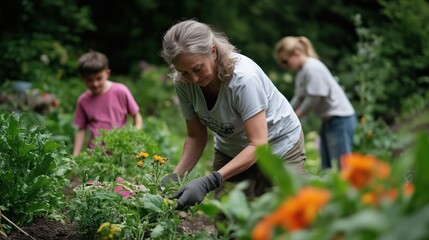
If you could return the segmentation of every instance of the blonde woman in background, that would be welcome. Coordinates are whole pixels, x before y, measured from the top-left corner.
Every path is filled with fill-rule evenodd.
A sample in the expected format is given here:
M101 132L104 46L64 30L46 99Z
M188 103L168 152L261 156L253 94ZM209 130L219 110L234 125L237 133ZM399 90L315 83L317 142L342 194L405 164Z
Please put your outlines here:
M295 80L295 89L291 104L294 109L297 116L301 118L311 111L322 119L322 125L320 131L320 141L321 165L322 169L332 168L333 161L338 161L338 166L341 167L339 161L342 155L352 151L354 130L356 126L355 110L347 97L345 93L326 66L321 62L309 39L302 37L287 36L281 39L275 46L275 59L280 66L297 72Z

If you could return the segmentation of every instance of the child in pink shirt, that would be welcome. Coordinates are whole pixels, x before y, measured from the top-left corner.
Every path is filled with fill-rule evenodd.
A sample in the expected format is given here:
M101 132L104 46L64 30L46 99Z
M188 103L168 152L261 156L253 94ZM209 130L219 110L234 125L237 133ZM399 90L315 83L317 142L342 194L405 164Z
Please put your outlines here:
M110 130L115 127L120 128L127 124L127 116L132 115L134 126L138 129L143 128L143 121L139 112L139 108L128 88L124 85L120 83L116 83L108 80L110 74L110 70L108 66L108 60L106 56L99 52L91 51L79 57L78 64L78 71L80 76L84 81L88 90L81 94L77 102L77 106L74 121L74 123L78 128L75 138L73 152L73 156L78 155L82 149L84 143L87 129L91 134L88 143L88 148L94 147L92 142L94 138L101 135L98 130Z

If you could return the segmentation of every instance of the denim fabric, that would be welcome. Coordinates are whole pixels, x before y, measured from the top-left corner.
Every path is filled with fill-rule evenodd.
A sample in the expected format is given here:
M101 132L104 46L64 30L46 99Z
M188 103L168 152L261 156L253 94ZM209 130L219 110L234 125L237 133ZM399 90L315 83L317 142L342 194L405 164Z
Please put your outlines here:
M356 116L354 115L352 116L343 117L335 116L331 117L327 120L323 120L320 135L320 141L321 161L321 165L322 169L332 168L333 161L337 161L339 169L341 168L340 163L341 155L352 152L354 131L356 127L357 123Z

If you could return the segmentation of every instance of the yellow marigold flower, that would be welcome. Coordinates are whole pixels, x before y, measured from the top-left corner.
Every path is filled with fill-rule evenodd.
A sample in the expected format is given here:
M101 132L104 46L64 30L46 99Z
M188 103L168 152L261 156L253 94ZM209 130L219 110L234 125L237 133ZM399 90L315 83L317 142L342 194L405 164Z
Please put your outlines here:
M387 178L390 173L390 166L382 161L378 160L374 157L360 154L356 153L352 153L343 156L341 160L341 177L346 180L352 185L357 188L361 188L365 187L376 178L383 179Z
M154 155L154 160L156 161L160 161L160 163L163 159L165 161L163 157L158 155Z
M110 222L105 222L101 224L97 231L97 233L101 232L102 231L104 230L102 229L109 228L111 224Z
M137 162L138 167L142 167L143 165L143 160L142 162L141 160Z
M120 226L116 224L112 224L108 222L104 222L106 223L101 224L97 231L100 235L101 236L97 239L104 240L111 240L115 239L115 235L122 230Z
M363 117L361 117L360 122L363 126L364 125L366 124L366 119L363 115Z
M370 138L373 136L373 131L372 130L368 130L367 133L367 137Z
M158 155L154 155L153 159L154 157L155 162L157 161L161 164L165 164L168 159Z
M111 224L110 229L110 234L113 234L114 235L119 232L123 230L122 229L119 225L115 224Z
M144 158L146 158L150 155L148 153L144 152L140 152L139 155L139 157Z

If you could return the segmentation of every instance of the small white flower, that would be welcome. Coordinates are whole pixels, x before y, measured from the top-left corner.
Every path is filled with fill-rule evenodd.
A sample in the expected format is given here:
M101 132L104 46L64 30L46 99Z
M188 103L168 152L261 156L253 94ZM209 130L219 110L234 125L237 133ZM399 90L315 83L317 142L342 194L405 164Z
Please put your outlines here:
M48 65L50 61L48 56L46 54L42 54L40 57L40 59L44 64Z

